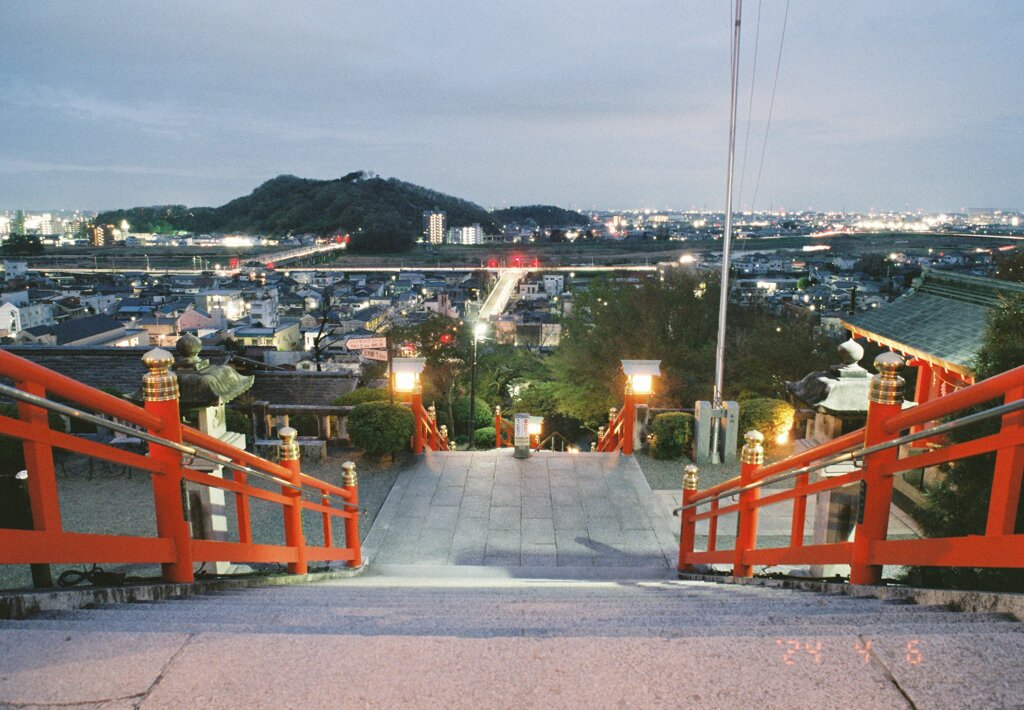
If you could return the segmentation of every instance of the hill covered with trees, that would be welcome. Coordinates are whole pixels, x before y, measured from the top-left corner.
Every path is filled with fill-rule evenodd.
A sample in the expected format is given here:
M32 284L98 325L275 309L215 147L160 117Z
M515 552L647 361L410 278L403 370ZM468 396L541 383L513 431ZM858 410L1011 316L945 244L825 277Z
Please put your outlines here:
M548 205L531 205L527 206L518 206L492 211L490 216L499 224L534 222L538 227L561 227L573 225L585 226L589 223L589 219L581 213L575 211Z
M102 213L96 217L97 223L117 224L126 219L133 230L166 233L180 230L199 233L230 232L276 235L306 233L329 234L342 232L351 234L353 251L376 252L401 251L410 248L422 229L422 212L435 209L446 211L450 226L464 226L479 222L489 234L497 231L497 224L485 209L471 202L392 178L385 179L360 171L332 180L316 180L284 175L265 182L248 195L216 208L175 206L139 207Z

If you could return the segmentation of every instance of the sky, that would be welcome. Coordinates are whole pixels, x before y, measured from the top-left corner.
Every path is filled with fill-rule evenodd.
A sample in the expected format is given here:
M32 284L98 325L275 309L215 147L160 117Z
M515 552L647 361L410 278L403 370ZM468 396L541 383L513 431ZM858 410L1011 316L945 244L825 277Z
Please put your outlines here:
M731 4L726 0L617 1L587 0L313 2L2 0L0 12L0 209L103 209L155 204L220 205L283 173L326 180L360 169L430 187L490 207L542 203L582 209L722 209L725 205L730 72ZM948 210L1024 206L1024 55L1020 42L1024 2L899 0L791 0L782 41L786 0L747 0L743 3L735 193L736 209ZM764 136L777 66L778 80L766 144Z

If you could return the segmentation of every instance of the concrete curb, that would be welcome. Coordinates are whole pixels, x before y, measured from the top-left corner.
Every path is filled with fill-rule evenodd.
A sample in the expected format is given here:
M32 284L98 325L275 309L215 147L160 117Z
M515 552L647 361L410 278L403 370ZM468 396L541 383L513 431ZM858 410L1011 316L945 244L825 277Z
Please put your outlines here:
M1002 613L1012 616L1018 621L1024 621L1024 594L884 586L853 585L842 583L797 579L746 578L688 573L678 573L679 580L711 582L722 584L735 584L799 590L859 597L871 597L886 601L903 601L921 605L940 605L956 611Z
M231 578L225 577L207 580L199 580L191 584L163 583L128 585L121 587L89 587L74 589L20 592L8 592L0 594L0 619L11 620L22 619L39 612L48 611L65 611L79 609L94 605L137 602L146 602L200 595L214 592L263 587L288 586L360 576L367 569L365 564L358 568L346 568L303 575L289 575L285 574Z

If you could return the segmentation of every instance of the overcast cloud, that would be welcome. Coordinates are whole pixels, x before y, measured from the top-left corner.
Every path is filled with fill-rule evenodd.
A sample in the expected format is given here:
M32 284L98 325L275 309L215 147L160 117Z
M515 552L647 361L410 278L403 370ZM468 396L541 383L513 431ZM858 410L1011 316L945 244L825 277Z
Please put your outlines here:
M219 205L282 173L325 179L365 168L492 206L549 203L575 207L720 208L724 206L730 3L725 0L649 2L295 2L152 1L102 2L3 1L0 5L0 209L94 209L163 203ZM1024 52L1019 48L1024 2L827 2L792 0L767 151L754 207L941 210L977 206L1020 207L1024 166ZM751 208L786 0L762 0L749 151L744 151L758 1L745 1L737 182L739 207Z

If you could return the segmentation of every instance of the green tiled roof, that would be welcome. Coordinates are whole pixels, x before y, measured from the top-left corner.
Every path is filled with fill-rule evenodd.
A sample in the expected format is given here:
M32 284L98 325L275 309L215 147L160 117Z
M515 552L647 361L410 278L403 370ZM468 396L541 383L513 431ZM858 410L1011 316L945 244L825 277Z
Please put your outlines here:
M912 292L893 302L849 317L841 323L856 336L863 336L908 354L923 358L965 375L973 375L973 361L983 341L988 313L1001 297L1024 292L1024 285L993 279L930 270L926 269L915 283Z

